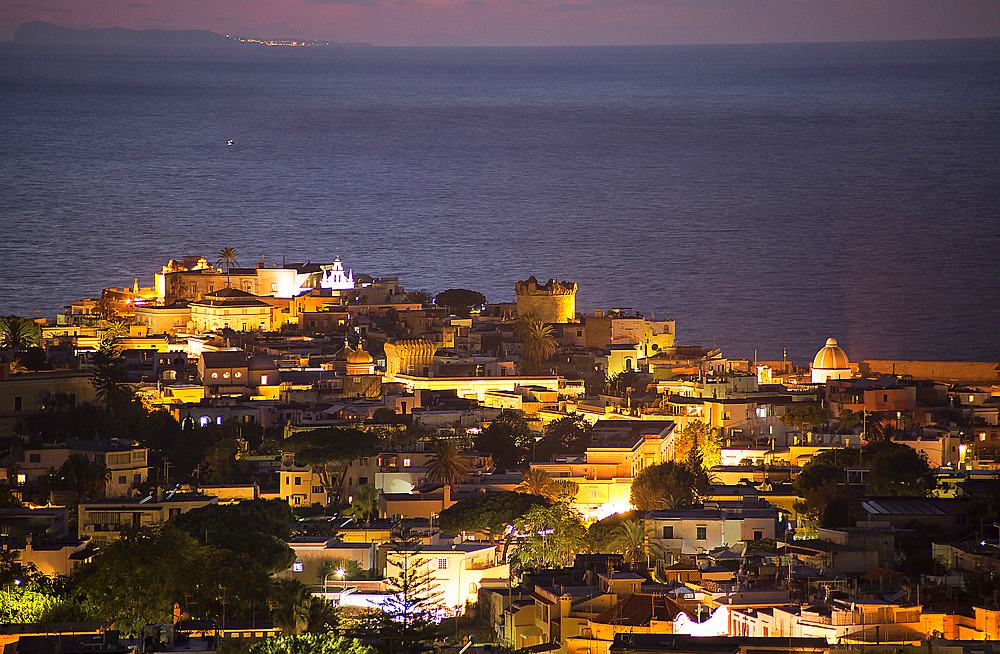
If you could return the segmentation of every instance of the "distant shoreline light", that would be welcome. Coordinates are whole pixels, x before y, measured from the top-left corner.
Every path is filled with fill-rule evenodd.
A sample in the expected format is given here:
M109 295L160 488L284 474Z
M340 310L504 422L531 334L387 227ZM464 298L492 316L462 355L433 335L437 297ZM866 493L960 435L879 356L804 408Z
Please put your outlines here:
M367 45L357 42L352 42L348 43L304 40L279 39L273 40L235 37L227 34L225 38L243 43L262 45L270 47L332 47L355 46Z

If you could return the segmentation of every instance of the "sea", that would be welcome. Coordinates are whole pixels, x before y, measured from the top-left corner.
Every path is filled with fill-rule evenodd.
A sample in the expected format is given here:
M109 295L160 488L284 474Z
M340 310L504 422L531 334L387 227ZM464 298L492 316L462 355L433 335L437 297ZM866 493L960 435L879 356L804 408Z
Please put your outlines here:
M804 366L831 335L852 358L1000 360L1000 40L953 41L653 47L533 48L256 48L230 52L150 54L62 53L0 48L0 314L54 317L64 305L110 287L153 284L153 275L170 259L199 254L214 262L221 247L236 248L240 265L343 261L356 275L397 276L408 290L472 288L494 301L512 301L515 282L532 276L577 282L577 311L626 307L656 320L675 319L678 343L719 347L727 357L792 360Z

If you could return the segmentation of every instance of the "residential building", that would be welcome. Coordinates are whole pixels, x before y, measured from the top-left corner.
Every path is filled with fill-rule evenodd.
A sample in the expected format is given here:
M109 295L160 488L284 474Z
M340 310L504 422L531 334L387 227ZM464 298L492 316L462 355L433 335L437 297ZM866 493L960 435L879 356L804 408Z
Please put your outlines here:
M646 522L653 525L653 538L664 551L672 555L692 555L703 554L719 547L728 547L741 541L771 539L775 537L778 515L778 510L762 502L746 506L729 503L706 503L704 508L689 508L646 512Z
M399 577L403 570L415 567L420 572L429 572L436 592L440 593L439 600L446 608L464 612L466 604L477 601L479 588L484 584L507 585L509 565L497 563L497 546L486 543L467 542L453 545L425 545L418 548L402 549L386 546L386 577Z
M123 500L104 500L92 502L80 502L78 509L78 533L80 537L89 537L96 543L106 543L117 539L126 528L161 524L173 516L218 502L218 498L197 493L177 492L170 492L157 499L152 497Z

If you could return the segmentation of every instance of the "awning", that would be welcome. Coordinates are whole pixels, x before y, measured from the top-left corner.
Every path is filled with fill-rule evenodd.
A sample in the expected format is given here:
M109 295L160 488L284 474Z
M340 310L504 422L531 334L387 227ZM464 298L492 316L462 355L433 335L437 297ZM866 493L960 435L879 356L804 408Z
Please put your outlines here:
M543 643L536 645L522 648L522 652L523 651L534 653L546 652L559 649L559 643Z

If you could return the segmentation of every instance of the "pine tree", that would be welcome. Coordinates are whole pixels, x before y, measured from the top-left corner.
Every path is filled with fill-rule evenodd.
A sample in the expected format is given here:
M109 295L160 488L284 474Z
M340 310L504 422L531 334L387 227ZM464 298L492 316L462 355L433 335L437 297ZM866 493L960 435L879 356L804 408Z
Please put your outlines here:
M409 654L418 654L432 649L429 643L439 636L440 629L436 619L438 614L444 607L441 595L426 558L422 557L419 541L413 539L393 542L387 556L389 565L398 569L398 574L387 579L389 594L383 605L384 617L381 633L389 653L402 652Z

